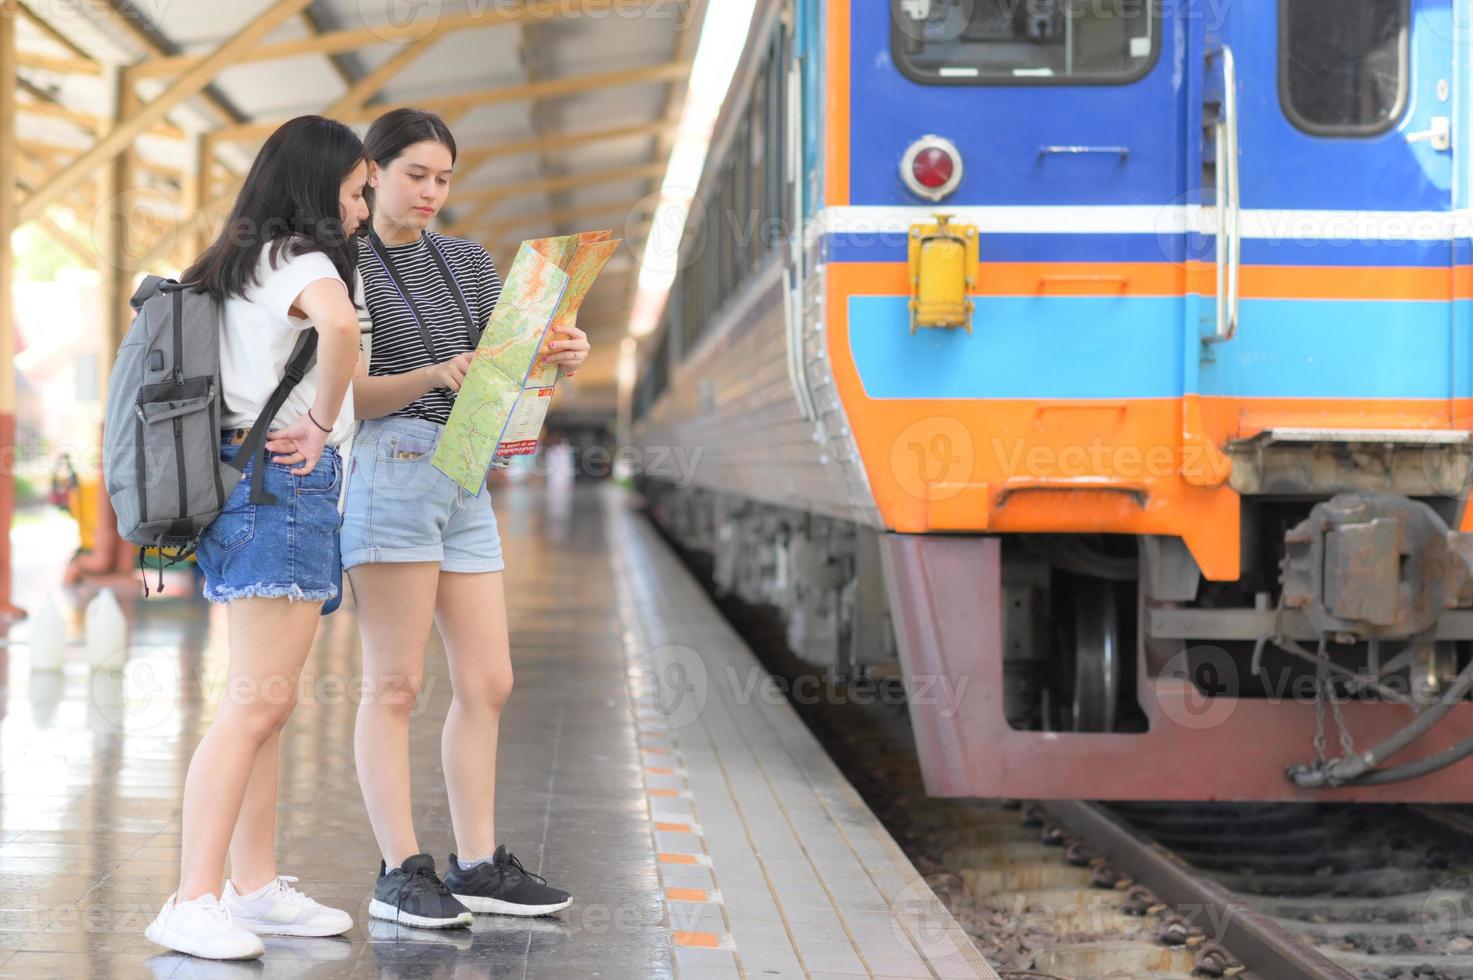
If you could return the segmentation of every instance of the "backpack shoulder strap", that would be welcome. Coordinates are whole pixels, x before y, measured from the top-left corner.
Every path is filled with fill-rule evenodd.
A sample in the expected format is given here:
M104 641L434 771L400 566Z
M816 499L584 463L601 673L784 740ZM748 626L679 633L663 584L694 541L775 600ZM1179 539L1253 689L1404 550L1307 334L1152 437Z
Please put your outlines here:
M141 280L135 292L130 299L130 307L136 312L140 311L146 302L163 291L163 287L172 281L159 276L149 275Z
M229 464L239 472L243 473L248 461L254 458L255 468L252 476L250 502L256 505L277 503L275 496L264 491L265 446L269 425L286 400L315 362L318 337L315 327L302 330L287 363L284 376L265 403L255 423Z

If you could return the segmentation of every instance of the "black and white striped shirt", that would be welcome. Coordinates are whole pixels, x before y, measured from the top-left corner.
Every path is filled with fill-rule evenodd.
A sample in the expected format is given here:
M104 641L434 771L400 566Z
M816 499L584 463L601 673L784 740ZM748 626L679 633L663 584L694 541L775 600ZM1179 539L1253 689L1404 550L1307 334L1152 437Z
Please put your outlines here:
M465 321L455 295L448 291L426 241L432 235L463 294L478 334L485 326L502 290L502 281L489 254L479 243L426 231L414 244L386 246L388 257L424 315L439 362L472 349L466 331ZM364 298L373 326L369 375L396 375L430 365L437 361L426 349L415 316L401 297L367 239L359 239L359 264L364 286ZM444 425L447 421L456 396L447 389L437 387L391 416L421 418Z

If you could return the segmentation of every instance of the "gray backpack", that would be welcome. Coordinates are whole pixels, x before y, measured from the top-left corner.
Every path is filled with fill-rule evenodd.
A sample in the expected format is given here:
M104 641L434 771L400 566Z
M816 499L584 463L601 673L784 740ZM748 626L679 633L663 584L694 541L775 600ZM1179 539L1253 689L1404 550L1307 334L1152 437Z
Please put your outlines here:
M223 412L220 372L220 338L223 307L209 295L186 284L151 276L144 280L130 302L137 314L119 349L110 376L103 440L104 481L122 539L141 547L138 566L145 571L147 550L158 552L159 592L163 591L162 570L193 555L202 533L214 521L243 475L248 460L255 458L250 500L255 505L277 502L263 487L267 428L286 399L315 361L317 330L303 330L288 360L285 375L268 400L248 437L228 463L220 461L220 420Z

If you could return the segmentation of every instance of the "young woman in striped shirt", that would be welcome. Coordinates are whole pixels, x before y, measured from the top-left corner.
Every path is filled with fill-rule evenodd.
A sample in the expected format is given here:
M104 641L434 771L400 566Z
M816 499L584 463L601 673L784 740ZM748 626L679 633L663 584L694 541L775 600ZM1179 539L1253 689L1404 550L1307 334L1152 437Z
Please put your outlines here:
M371 916L421 927L469 926L472 912L541 916L568 907L569 893L549 886L496 842L493 822L495 762L500 714L512 687L501 546L489 494L470 495L430 464L479 337L501 293L501 279L481 244L430 232L427 227L448 200L456 144L443 119L421 110L399 109L376 120L365 138L373 200L372 232L359 245L364 301L373 324L369 362L354 379L354 404L362 424L353 447L342 537L343 562L359 610L366 686L356 719L355 752L358 775L383 860L370 909ZM432 856L420 851L411 817L409 725L421 684L430 624L438 626L447 653L454 696L442 734L442 755L457 853L450 856L443 881ZM589 353L587 336L573 328L556 338L545 358L571 375Z

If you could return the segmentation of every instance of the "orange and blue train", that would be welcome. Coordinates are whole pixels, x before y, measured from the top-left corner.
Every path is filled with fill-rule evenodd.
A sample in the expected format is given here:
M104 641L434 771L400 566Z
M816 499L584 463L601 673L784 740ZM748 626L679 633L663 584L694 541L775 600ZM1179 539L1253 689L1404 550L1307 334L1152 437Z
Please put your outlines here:
M877 677L903 689L929 793L952 796L1131 799L1473 800L1473 514L1467 506L1473 424L1473 142L1473 1L1450 0L763 0L713 140L661 324L641 345L626 431L642 462L636 479L658 522L686 547L709 553L717 588L780 611L792 650L843 678Z

